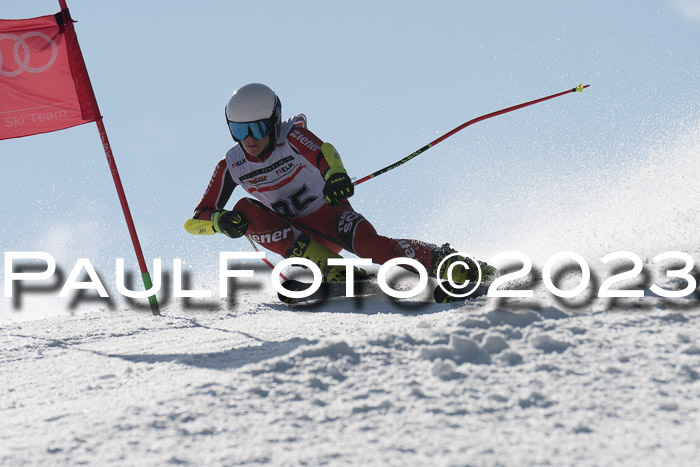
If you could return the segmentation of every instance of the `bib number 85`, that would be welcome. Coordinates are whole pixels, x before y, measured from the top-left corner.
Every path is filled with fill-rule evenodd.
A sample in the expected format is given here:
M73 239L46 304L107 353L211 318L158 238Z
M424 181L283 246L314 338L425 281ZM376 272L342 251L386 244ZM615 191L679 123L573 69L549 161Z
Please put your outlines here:
M271 207L280 214L285 217L291 217L296 215L303 211L307 206L315 201L319 197L313 196L306 196L309 190L308 186L304 184L297 190L290 194L287 199L280 200L272 204Z

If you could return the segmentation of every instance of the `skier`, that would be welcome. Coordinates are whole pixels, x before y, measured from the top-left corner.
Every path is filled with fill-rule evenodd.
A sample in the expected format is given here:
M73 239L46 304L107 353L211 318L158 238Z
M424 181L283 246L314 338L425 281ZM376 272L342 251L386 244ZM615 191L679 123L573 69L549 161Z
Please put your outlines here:
M327 259L340 257L339 252L343 249L379 264L398 257L410 257L421 263L432 277L436 277L436 271L443 258L455 252L448 244L440 246L409 239L395 239L379 235L369 221L353 209L348 199L354 195L354 186L336 149L307 129L306 116L300 114L285 121L281 120L281 101L267 85L253 83L244 86L234 92L225 109L227 123L235 144L217 164L208 187L194 212L194 218L211 220L216 231L235 239L247 235L263 247L286 258L299 257L309 259L318 265L326 282L345 282L345 266L327 266ZM475 280L476 268L453 267L452 278L457 283ZM238 185L255 198L241 198L230 211L224 209L234 189ZM445 279L449 265L464 257L452 256L441 269L441 279Z

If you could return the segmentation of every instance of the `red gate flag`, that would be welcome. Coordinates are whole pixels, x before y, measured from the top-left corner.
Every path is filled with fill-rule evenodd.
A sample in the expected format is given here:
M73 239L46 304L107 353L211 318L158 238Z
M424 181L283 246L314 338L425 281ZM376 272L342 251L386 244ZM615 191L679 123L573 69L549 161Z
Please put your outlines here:
M0 20L0 140L54 131L94 121L101 117L73 27L68 27L65 21L72 21L65 10L61 13L22 20Z
M136 255L146 290L153 290L153 285L148 270L112 151L72 23L66 0L58 0L62 11L56 14L21 20L0 20L0 140L55 131L94 121L97 127ZM148 298L153 315L160 314L157 298L153 295Z

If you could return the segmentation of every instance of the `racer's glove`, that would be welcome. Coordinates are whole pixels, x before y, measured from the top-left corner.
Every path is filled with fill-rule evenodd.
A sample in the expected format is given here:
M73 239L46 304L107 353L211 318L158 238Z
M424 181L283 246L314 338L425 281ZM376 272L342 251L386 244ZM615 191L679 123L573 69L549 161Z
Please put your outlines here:
M324 175L325 183L323 191L325 202L331 206L340 205L341 201L354 195L354 186L344 167L340 155L330 143L326 142L321 145L321 151L329 166L329 168Z
M326 203L332 206L339 205L341 201L354 195L354 186L350 178L343 168L342 171L335 171L333 174L333 169L328 171L325 177L326 181L323 191Z
M245 235L249 224L248 220L241 212L237 211L216 210L213 214L212 219L213 226L216 231L224 234L231 238L238 238Z

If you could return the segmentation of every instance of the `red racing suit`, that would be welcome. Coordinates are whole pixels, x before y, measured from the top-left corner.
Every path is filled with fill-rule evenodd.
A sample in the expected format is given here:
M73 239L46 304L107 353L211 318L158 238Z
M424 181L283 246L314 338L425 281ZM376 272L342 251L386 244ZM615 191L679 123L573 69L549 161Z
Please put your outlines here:
M275 147L263 161L246 154L241 144L235 144L217 164L208 187L194 212L194 218L210 220L213 212L224 207L238 184L255 199L241 198L232 209L242 212L249 221L247 235L264 248L287 257L294 243L303 232L336 253L344 249L359 256L380 264L397 257L408 257L418 260L434 277L435 260L441 249L434 245L410 239L395 239L379 235L370 222L352 208L347 199L338 206L330 206L324 202L323 190L325 183L324 176L329 166L320 149L323 142L306 127L306 117L302 114L282 123Z

